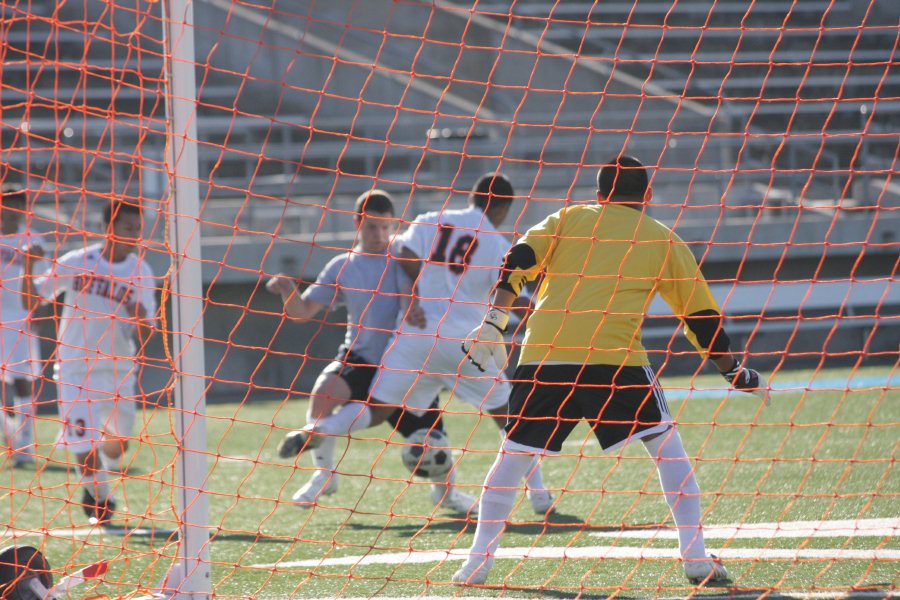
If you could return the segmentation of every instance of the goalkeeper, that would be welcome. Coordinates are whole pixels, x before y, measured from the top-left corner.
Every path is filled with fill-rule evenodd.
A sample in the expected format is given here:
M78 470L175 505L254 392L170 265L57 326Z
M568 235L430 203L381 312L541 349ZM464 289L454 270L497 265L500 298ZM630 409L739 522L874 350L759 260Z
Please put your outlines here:
M598 172L598 203L568 206L532 228L509 251L490 307L481 325L470 333L462 348L474 364L505 363L506 351L501 333L507 326L508 310L526 282L543 275L534 312L529 319L511 394L506 437L484 484L477 527L468 558L453 577L455 583L476 584L485 582L516 495L516 488L536 454L556 454L579 420L587 420L606 453L640 438L656 465L664 494L677 526L686 577L694 583L727 581L729 573L717 558L706 553L701 522L700 491L691 465L641 341L641 320L656 293L661 295L684 322L687 338L715 365L734 389L763 396L767 383L756 371L749 369L733 356L718 306L689 249L674 232L642 212L651 195L647 171L637 159L619 155Z

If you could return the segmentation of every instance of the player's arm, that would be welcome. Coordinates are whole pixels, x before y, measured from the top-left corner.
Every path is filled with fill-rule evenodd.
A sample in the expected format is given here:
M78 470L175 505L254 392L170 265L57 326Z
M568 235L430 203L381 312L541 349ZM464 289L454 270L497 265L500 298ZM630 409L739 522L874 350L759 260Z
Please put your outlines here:
M766 380L757 371L745 367L732 352L730 339L724 329L721 311L692 253L685 243L675 236L676 243L667 257L659 290L675 314L683 319L688 340L716 366L722 375L734 389L756 395L768 401Z
M151 338L155 330L154 325L155 318L148 311L144 304L139 301L134 301L125 305L125 311L134 318L135 330L134 334L137 340L139 348L143 348Z
M692 313L684 318L685 325L692 335L692 341L708 358L718 369L727 382L737 390L753 394L765 399L768 405L769 399L766 393L767 381L756 370L743 366L740 360L733 354L729 337L724 329L722 316L717 310L707 309Z
M511 322L509 327L519 330L525 327L530 316L534 309L534 298L528 287L523 287L519 295L514 301L510 308Z
M44 256L44 252L43 247L39 244L32 244L23 250L24 257L23 264L23 275L20 279L20 296L23 308L32 313L39 309L43 305L48 304L38 292L34 282L35 278L34 271L36 263L40 261Z
M535 251L528 244L520 242L512 247L505 257L499 280L493 293L491 304L481 324L470 333L462 345L462 350L473 364L483 371L488 360L492 358L498 369L504 368L507 358L507 351L503 336L509 323L509 313L516 302L526 282L536 277L537 261Z
M399 290L402 304L401 309L405 314L404 320L415 327L423 328L427 325L424 312L419 303L415 288L422 270L423 262L418 255L406 246L401 246L399 253L399 261L401 269L405 277L399 284Z
M312 320L328 307L324 304L302 297L293 279L283 274L276 274L266 284L266 289L270 292L281 296L286 315L293 320L301 321Z

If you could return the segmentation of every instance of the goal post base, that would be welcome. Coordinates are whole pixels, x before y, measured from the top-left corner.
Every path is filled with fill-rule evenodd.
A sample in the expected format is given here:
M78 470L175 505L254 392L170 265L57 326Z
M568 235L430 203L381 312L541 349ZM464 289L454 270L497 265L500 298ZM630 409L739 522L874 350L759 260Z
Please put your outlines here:
M209 591L210 587L210 565L197 559L184 559L171 566L168 572L160 581L152 593L140 598L153 599L163 598L174 600L208 600L211 595Z

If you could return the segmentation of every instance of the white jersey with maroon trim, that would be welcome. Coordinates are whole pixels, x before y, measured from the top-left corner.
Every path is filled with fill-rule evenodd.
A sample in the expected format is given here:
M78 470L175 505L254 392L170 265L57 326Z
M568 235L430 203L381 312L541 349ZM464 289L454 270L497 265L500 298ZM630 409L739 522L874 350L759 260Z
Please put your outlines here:
M415 290L425 314L427 325L423 330L404 323L401 333L422 334L435 334L439 337L462 339L481 322L505 255L510 247L509 239L495 229L480 208L471 207L467 209L426 213L419 216L399 238L404 246L423 260L423 267Z
M51 300L62 295L57 364L60 372L88 372L96 369L115 370L123 375L135 372L134 357L136 352L134 315L126 311L126 305L139 302L145 307L147 319L152 319L157 309L155 294L156 284L150 267L133 252L123 261L111 263L102 256L100 243L83 249L71 251L55 261L36 282L37 290L43 298Z

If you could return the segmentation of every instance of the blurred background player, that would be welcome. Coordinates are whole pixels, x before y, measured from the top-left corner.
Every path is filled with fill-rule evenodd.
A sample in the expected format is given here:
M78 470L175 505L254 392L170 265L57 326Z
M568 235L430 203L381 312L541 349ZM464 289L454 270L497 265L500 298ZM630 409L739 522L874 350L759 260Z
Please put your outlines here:
M536 455L560 453L562 444L581 419L587 420L606 453L640 438L656 465L664 494L676 524L686 577L694 583L728 580L726 568L706 551L701 523L700 488L642 343L640 329L645 311L658 293L684 322L689 340L714 364L734 389L761 395L767 384L756 371L746 368L731 354L729 336L723 331L721 312L688 246L672 231L642 211L652 197L646 170L637 159L623 155L610 161L598 174L597 204L569 206L553 214L526 232L507 254L492 304L481 324L469 334L463 349L473 363L481 365L507 359L502 334L508 323L508 310L526 282L543 275L534 310L528 321L512 392L507 436L485 481L475 538L468 558L452 579L459 584L484 584L516 497L516 486Z
M34 449L36 404L34 398L34 382L39 373L39 352L37 338L31 331L29 313L23 308L20 291L24 260L23 250L29 247L44 247L41 238L26 230L23 225L27 208L27 198L25 190L17 183L3 183L0 201L0 278L2 285L0 292L0 320L2 327L0 334L0 367L3 373L3 384L11 383L13 391L12 412L5 421L3 434L11 452L13 466L20 466L34 462ZM7 405L4 385L3 406Z
M509 385L502 374L503 364L488 364L478 368L460 359L459 348L469 331L480 322L497 278L499 268L510 245L508 238L496 229L507 217L515 195L508 179L500 173L487 173L479 179L471 192L466 209L421 214L397 240L402 245L400 265L414 284L410 314L417 319L406 318L394 339L389 342L380 368L372 384L369 404L346 405L334 415L294 434L297 446L314 448L324 436L314 434L341 435L380 424L401 404L404 410L419 415L427 412L436 394L447 391L493 417L500 428L506 424ZM526 474L528 494L536 513L543 515L552 509L554 499L543 484L538 456ZM432 501L452 504L460 512L475 508L478 500L453 488L441 499L439 489L432 488Z
M344 340L335 359L323 369L312 390L306 420L309 427L331 415L334 409L349 402L364 403L368 397L369 388L388 342L405 307L401 306L400 290L410 285L397 262L390 257L389 248L396 229L393 203L390 195L380 189L362 193L356 200L357 243L354 248L333 258L317 277L316 281L300 294L293 279L281 274L273 276L266 285L268 291L281 295L286 315L293 320L310 320L341 303L347 308L347 327ZM313 506L320 496L333 494L338 490L339 477L335 470L335 436L323 436L312 452L312 462L316 469L310 478L291 498L300 505ZM443 430L441 415L436 405L421 415L395 409L387 419L404 438L421 429ZM288 434L277 449L283 458L295 457L302 449L295 436ZM442 499L450 483L443 476L432 484ZM410 320L424 323L420 310L410 306Z
M105 523L117 509L110 483L112 473L121 471L120 460L133 433L136 408L136 379L140 371L140 355L153 332L157 306L153 273L140 253L143 225L141 207L123 202L114 202L105 209L103 216L106 233L104 242L74 250L52 262L43 274L33 278L33 257L41 253L33 247L26 258L23 282L23 300L30 311L38 309L42 303L57 303L61 310L59 327L56 372L62 430L59 442L75 456L81 475L83 510L93 522Z

